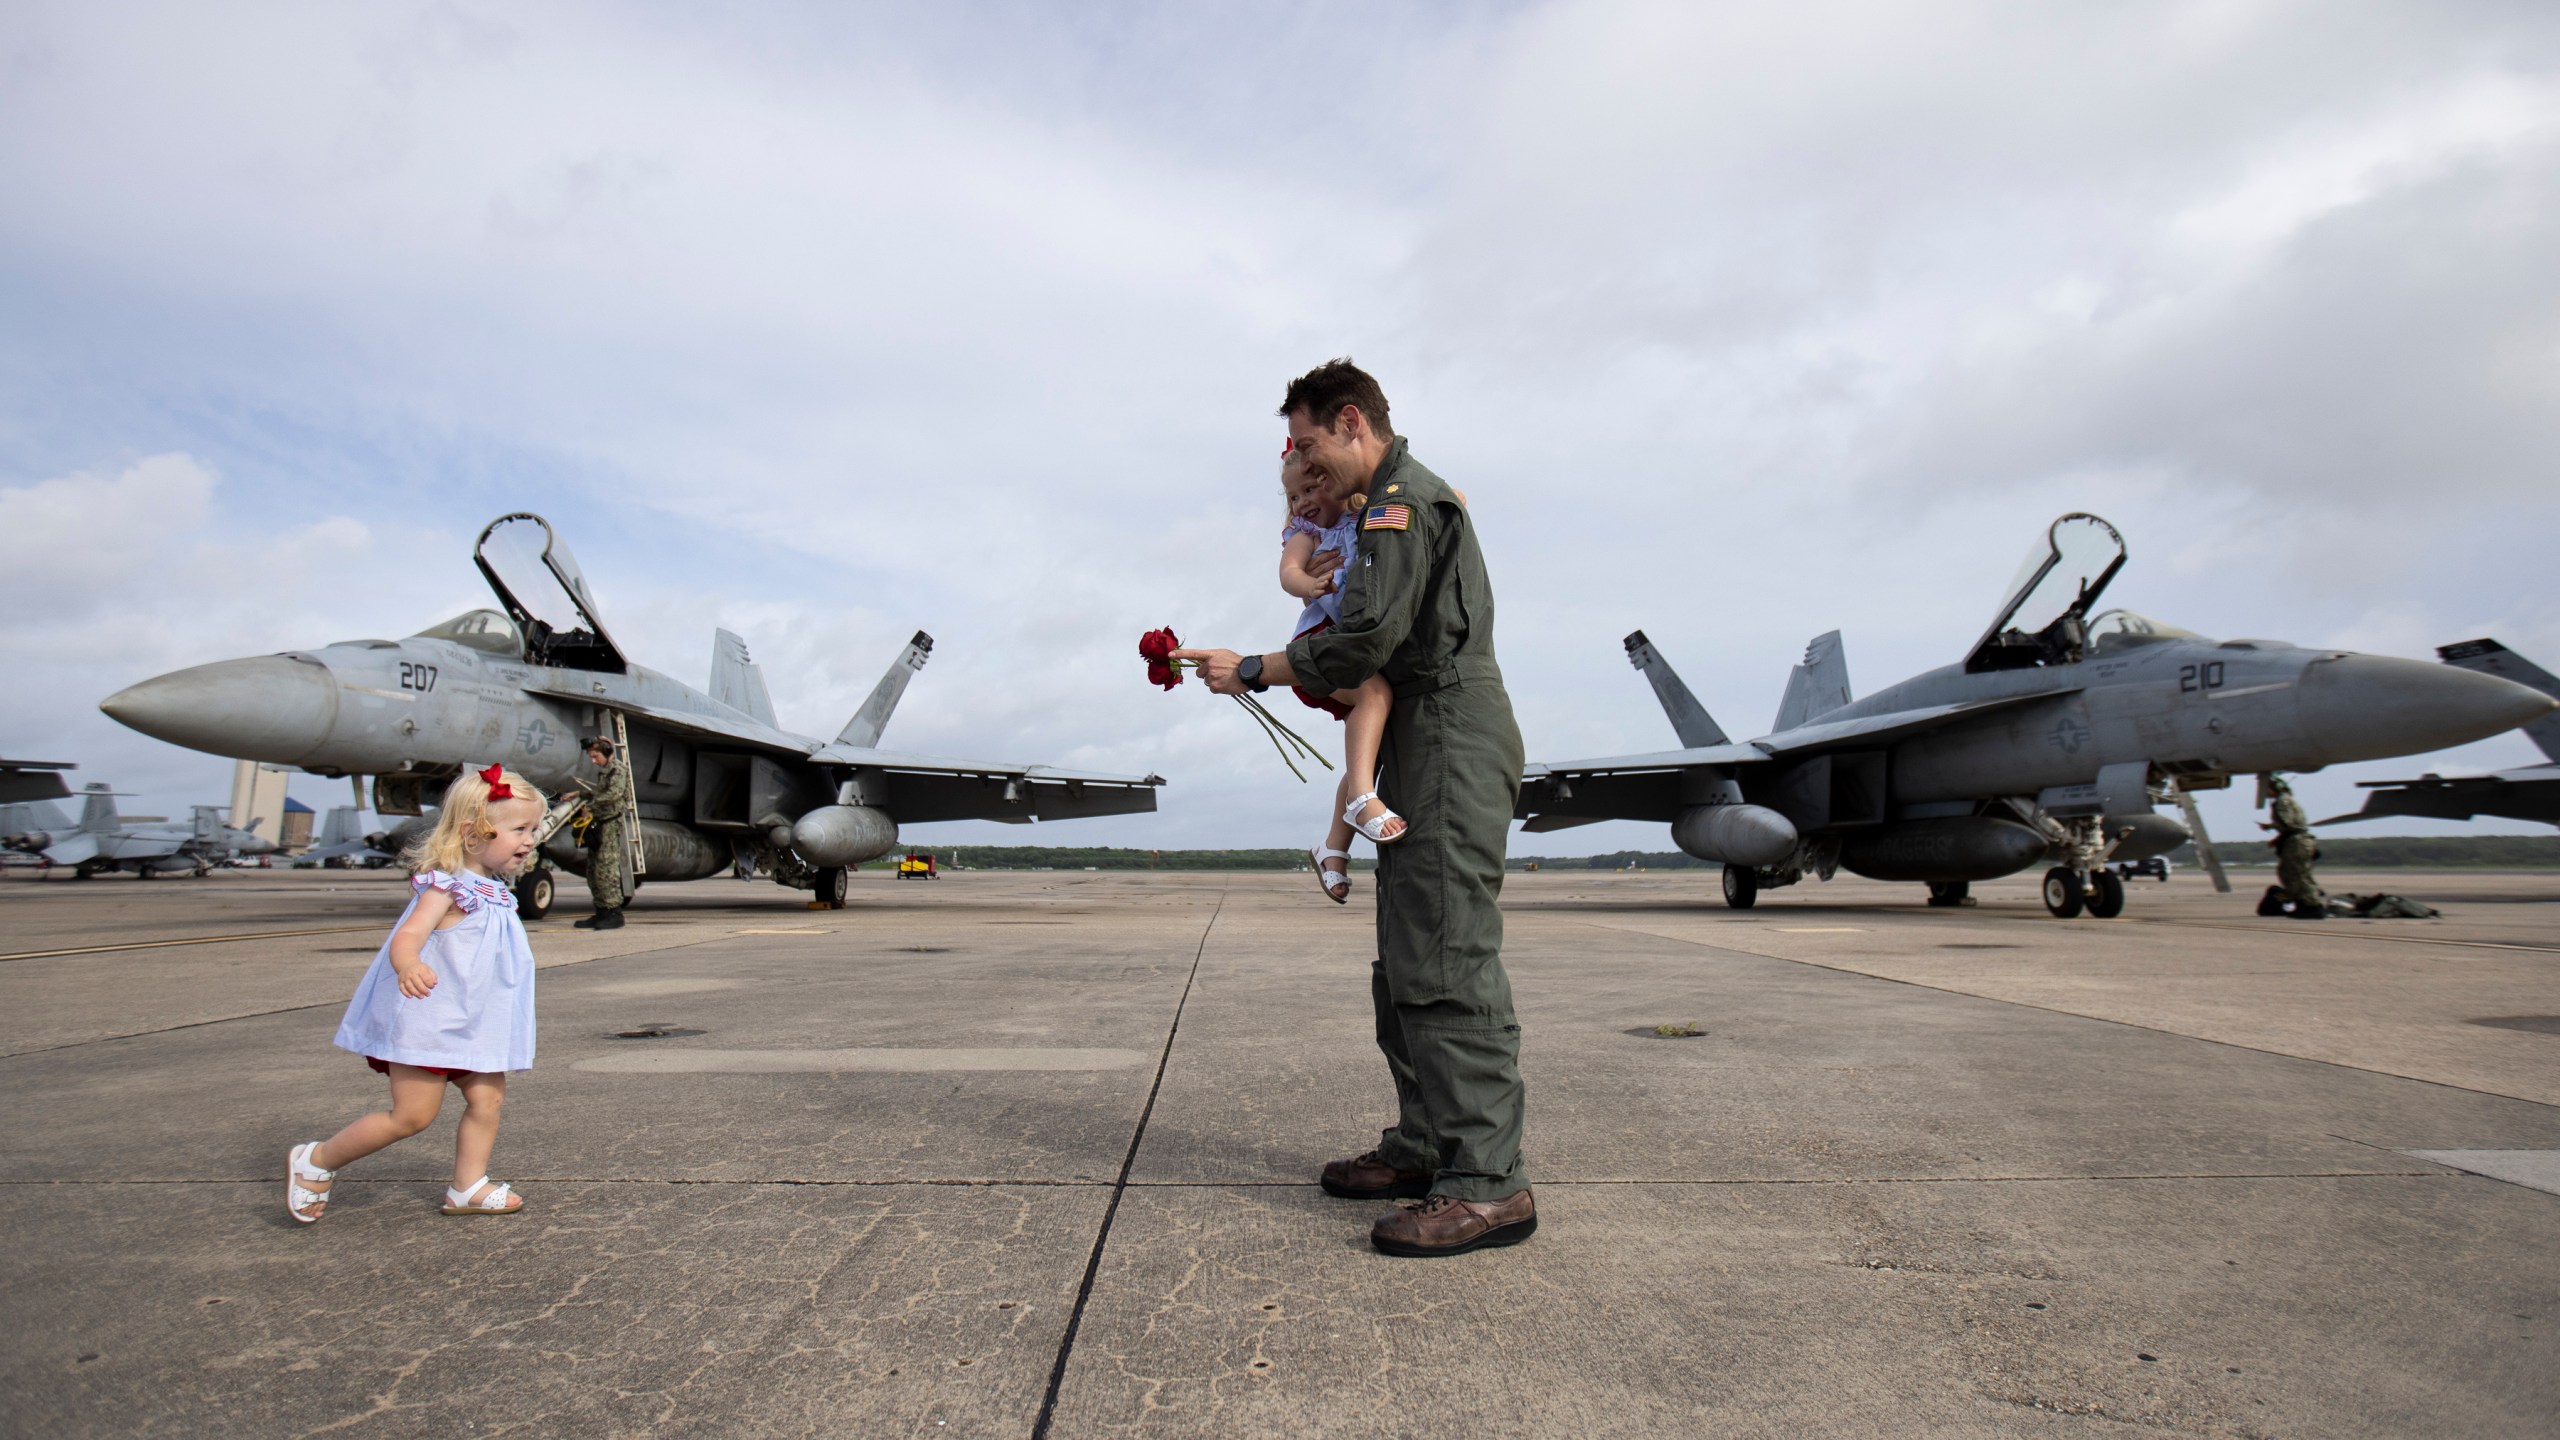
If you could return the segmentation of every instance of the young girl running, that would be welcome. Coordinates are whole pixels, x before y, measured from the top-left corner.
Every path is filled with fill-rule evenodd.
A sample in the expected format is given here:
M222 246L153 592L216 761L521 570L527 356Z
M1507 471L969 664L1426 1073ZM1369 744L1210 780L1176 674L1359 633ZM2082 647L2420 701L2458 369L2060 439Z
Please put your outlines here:
M1375 675L1359 686L1325 695L1294 687L1301 701L1345 721L1345 763L1325 841L1308 852L1321 886L1335 903L1346 903L1350 892L1348 845L1355 830L1377 844L1392 843L1404 834L1406 822L1381 803L1375 788L1383 733L1394 700L1390 683ZM1283 590L1305 602L1292 638L1330 628L1339 620L1340 590L1356 547L1356 524L1366 497L1330 498L1325 484L1308 477L1292 448L1282 457L1282 483L1291 516L1284 527L1279 576Z
M458 777L447 788L434 830L404 857L412 870L413 898L356 989L334 1041L389 1078L392 1108L353 1121L329 1140L292 1146L288 1159L288 1211L304 1224L321 1219L337 1169L426 1129L438 1117L447 1081L461 1089L467 1106L458 1128L455 1165L441 1212L446 1215L512 1215L524 1204L504 1183L491 1183L485 1170L498 1128L508 1071L530 1069L535 1053L534 966L508 883L531 857L544 808L543 795L515 773L493 765Z

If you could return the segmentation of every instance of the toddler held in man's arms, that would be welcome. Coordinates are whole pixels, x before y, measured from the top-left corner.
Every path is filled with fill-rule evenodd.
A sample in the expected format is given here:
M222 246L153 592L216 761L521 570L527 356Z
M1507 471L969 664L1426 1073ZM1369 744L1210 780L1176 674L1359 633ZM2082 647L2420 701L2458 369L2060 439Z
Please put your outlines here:
M534 965L509 884L531 858L545 810L543 796L522 777L495 765L458 776L446 790L434 829L403 857L412 871L413 897L356 988L334 1042L388 1077L391 1108L355 1119L329 1140L295 1144L288 1155L288 1211L304 1224L322 1218L336 1170L427 1128L438 1116L447 1082L463 1091L452 1179L441 1210L446 1216L516 1214L524 1200L487 1176L509 1071L529 1070L535 1054Z
M1308 852L1321 886L1335 903L1346 903L1350 890L1347 847L1355 830L1381 846L1402 837L1407 823L1381 803L1375 788L1384 729L1393 704L1393 689L1383 677L1373 676L1359 686L1325 695L1294 687L1302 701L1345 722L1345 767L1337 789L1325 841ZM1292 637L1332 628L1339 618L1342 587L1356 549L1357 523L1366 497L1330 498L1326 485L1308 476L1293 449L1282 454L1282 485L1289 507L1278 574L1283 590L1305 602Z

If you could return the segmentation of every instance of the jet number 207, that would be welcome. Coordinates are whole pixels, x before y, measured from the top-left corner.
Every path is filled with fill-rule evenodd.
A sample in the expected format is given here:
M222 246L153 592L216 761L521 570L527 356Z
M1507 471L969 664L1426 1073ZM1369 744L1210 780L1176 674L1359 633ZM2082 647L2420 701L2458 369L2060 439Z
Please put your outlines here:
M2215 661L2182 666L2179 673L2181 691L2185 693L2208 691L2220 688L2225 684L2224 662Z
M437 666L414 662L401 662L400 667L400 688L422 693L431 692L434 688L437 676Z

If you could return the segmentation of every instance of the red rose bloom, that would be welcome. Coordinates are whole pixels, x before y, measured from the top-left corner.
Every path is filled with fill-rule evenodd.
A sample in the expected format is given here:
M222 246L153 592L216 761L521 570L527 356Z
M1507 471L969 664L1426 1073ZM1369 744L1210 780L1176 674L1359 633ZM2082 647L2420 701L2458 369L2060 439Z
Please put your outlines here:
M1139 654L1152 664L1165 662L1174 650L1180 648L1180 641L1169 626L1143 634L1138 646Z

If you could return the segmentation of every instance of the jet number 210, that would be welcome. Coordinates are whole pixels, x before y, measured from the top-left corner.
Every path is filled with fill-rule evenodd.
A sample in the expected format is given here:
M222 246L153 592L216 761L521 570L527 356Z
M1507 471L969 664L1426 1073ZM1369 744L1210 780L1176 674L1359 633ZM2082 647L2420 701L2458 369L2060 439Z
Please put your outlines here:
M422 693L431 692L434 688L438 672L436 666L418 662L400 662L400 688Z
M2181 693L2193 693L2221 688L2225 682L2224 663L2219 661L2183 665L2179 673Z

